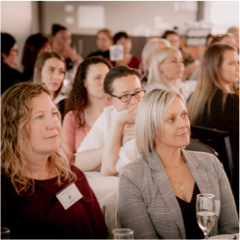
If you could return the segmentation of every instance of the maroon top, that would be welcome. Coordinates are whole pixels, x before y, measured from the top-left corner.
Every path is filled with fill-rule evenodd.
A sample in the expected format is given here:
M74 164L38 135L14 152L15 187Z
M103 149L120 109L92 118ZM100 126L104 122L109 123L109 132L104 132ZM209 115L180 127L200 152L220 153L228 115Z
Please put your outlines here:
M1 179L1 226L10 228L10 237L12 238L51 239L55 238L56 239L73 239L78 238L91 239L106 238L107 234L107 230L103 216L96 198L86 179L85 175L80 170L74 166L71 166L72 171L77 175L77 180L73 181L83 196L83 197L65 211L62 205L54 195L70 183L64 180L64 184L60 186L57 183L57 177L47 180L35 180L35 190L31 195L24 193L20 196L16 193L9 178L7 180L2 174Z
M131 68L137 69L140 70L141 75L142 74L144 73L142 61L137 57L136 56L132 56L132 58L130 62L129 62L127 66ZM117 63L116 62L112 62L113 67L116 67L117 65Z

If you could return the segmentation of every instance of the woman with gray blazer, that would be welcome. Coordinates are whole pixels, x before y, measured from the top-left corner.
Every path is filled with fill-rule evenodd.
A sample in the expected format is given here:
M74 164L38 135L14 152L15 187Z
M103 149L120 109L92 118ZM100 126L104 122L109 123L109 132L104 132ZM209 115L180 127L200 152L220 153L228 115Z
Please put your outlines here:
M186 151L187 150L181 149L189 144L190 126L184 99L180 94L170 91L155 89L144 96L138 107L136 121L136 131L135 135L137 148L139 152L142 156L125 166L120 175L118 207L118 216L122 227L127 228L131 228L134 232L134 239L152 239L156 238L173 239L203 239L204 235L197 223L196 216L196 195L200 193L210 193L215 195L215 199L220 205L216 204L216 212L215 223L209 235L233 233L239 232L239 223L235 204L228 180L224 171L222 165L214 155L206 153Z

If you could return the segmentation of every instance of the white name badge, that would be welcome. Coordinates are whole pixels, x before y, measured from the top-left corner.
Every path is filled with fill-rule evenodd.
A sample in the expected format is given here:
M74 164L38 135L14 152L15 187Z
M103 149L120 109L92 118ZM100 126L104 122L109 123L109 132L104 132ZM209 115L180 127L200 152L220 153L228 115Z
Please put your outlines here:
M75 183L73 183L68 186L60 191L60 192L56 194L56 196L65 210L66 210L75 203L83 197L82 195L76 186Z
M123 50L123 46L121 45L114 45L110 46L110 60L113 61L118 61L123 59L124 57Z

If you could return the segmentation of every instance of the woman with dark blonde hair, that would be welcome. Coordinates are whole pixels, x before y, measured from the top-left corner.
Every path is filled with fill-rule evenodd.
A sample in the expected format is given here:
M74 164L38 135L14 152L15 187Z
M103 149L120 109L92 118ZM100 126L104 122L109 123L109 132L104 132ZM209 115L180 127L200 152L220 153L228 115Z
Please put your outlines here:
M66 102L66 112L69 112L64 116L63 127L63 135L65 136L67 144L72 155L72 160L74 161L74 154L77 150L84 138L91 128L95 121L99 116L107 105L107 100L104 93L103 84L104 79L111 67L108 61L104 58L95 56L86 59L79 65L74 82L73 87L70 93L69 97Z
M64 113L64 108L65 100L66 96L62 95L61 91L66 70L66 65L64 60L61 56L54 52L45 52L38 58L35 64L34 77L34 82L39 83L43 82L47 85L46 86L54 100L54 103L58 105L60 113L61 113L63 119Z
M187 105L189 114L189 118L192 124L198 125L215 129L229 131L230 142L232 149L234 165L233 182L233 191L237 205L238 205L239 179L238 181L239 175L239 98L238 91L233 84L239 83L239 62L237 53L232 46L220 43L215 43L207 48L202 60L199 77L196 88L189 100Z
M32 239L59 238L71 239L76 238L104 238L106 235L106 228L102 214L94 194L89 186L87 181L83 173L75 167L70 165L68 160L64 153L65 152L61 137L60 113L53 102L49 91L40 84L27 82L17 84L8 89L1 97L1 200L1 211L2 217L1 226L9 228L13 239L28 238Z

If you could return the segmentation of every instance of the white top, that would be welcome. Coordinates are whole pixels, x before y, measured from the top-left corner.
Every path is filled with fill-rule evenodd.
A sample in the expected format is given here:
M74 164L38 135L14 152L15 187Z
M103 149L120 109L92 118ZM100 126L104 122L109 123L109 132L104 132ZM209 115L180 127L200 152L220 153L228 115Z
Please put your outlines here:
M111 106L105 107L103 112L102 113L95 122L90 130L82 142L79 148L78 147L77 153L87 150L89 150L99 148L104 146L108 136L111 125L112 121L113 122L117 112L113 105ZM132 139L124 144L120 149L119 152L119 158L115 166L118 173L119 173L121 169L131 161L134 160L140 156L136 149L135 144L135 139ZM76 167L78 165L77 158L75 163Z

